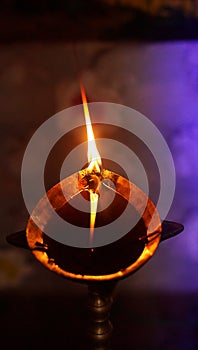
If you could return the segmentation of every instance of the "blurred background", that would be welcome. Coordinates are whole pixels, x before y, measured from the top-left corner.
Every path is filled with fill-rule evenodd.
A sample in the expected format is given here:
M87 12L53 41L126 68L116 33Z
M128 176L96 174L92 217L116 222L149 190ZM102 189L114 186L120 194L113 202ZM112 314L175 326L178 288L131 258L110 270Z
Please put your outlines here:
M198 0L169 0L123 0L29 1L2 0L0 4L0 129L1 151L0 155L1 173L0 296L0 325L2 333L0 343L2 349L46 347L50 349L59 344L67 349L86 348L82 327L86 318L87 288L63 279L48 271L34 259L30 252L10 246L5 241L6 235L25 228L28 216L21 193L20 174L23 155L29 140L38 127L51 116L62 109L80 103L79 84L74 49L78 55L85 88L90 101L103 101L119 103L136 109L145 115L158 127L170 147L175 163L177 179L175 197L167 219L180 222L185 225L185 231L180 235L161 244L154 257L138 272L118 285L112 315L115 331L112 349L165 349L174 350L183 349L194 350L198 348L198 238L198 221L197 212L198 185L197 181L198 171L197 152L198 146Z

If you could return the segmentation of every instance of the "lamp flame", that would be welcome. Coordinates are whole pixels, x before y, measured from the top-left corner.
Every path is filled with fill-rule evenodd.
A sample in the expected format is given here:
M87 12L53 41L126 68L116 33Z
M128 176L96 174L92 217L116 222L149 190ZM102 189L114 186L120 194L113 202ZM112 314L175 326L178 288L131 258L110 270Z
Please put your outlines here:
M88 107L87 100L84 88L81 82L80 85L82 99L84 112L86 126L87 130L88 146L88 152L87 154L89 166L88 164L88 171L92 172L96 172L100 173L101 168L101 164L102 164L100 155L95 142L95 139L92 126Z
M87 99L84 88L82 84L82 82L80 82L80 86L83 105L85 120L87 130L88 148L87 156L88 158L88 164L89 164L87 168L88 173L94 173L92 174L100 173L101 171L101 167L102 163L100 155L95 142L95 139L93 130L89 111L88 106ZM98 200L99 195L98 194L94 188L92 190L92 188L89 190L90 194L90 246L93 240L94 231L96 216L97 212Z

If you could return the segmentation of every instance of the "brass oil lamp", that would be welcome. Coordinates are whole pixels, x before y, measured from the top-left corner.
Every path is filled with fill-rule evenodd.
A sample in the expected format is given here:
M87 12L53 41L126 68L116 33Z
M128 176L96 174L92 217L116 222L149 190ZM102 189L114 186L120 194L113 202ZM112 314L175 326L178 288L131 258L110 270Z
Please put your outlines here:
M34 209L28 221L26 230L8 236L7 241L12 244L29 249L34 254L35 258L48 269L68 279L88 285L89 295L88 305L90 316L88 331L90 339L90 349L110 349L110 341L112 333L112 326L109 318L112 302L112 293L116 283L120 280L127 277L136 271L147 261L152 257L160 242L177 234L183 230L183 226L177 223L166 221L161 222L157 209L149 197L139 188L127 179L109 170L102 168L102 162L96 146L84 90L81 85L82 97L88 137L88 166L64 179L49 190L46 194L38 203ZM47 201L49 201L55 212L64 220L80 227L89 228L89 244L85 247L69 246L48 236L45 232L47 226L53 226L53 218L48 210ZM112 235L111 243L105 245L99 244L94 246L95 230L106 226L124 213L127 207L126 213L121 220L121 225L128 221L135 221L134 227L117 240L113 240L113 232L108 233ZM84 213L76 209L74 204L78 202L82 196L86 199L89 212ZM111 195L113 199L110 205L103 210L98 210ZM35 218L39 218L39 227L36 223Z

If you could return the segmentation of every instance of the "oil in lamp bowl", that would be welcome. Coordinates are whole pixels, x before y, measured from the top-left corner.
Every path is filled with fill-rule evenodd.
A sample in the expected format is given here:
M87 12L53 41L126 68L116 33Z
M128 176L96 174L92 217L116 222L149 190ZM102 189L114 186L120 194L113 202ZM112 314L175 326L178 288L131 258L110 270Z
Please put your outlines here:
M115 173L108 170L102 170L101 174L93 173L88 173L85 169L66 178L51 188L43 198L38 203L29 219L26 230L26 237L28 245L35 256L44 266L53 271L70 279L81 281L108 281L121 279L134 272L146 262L153 255L159 244L161 239L162 225L157 209L153 203L141 189L123 177ZM109 206L96 213L95 229L105 227L115 220L118 219L124 232L127 221L130 226L129 230L118 239L114 241L114 232L106 232L105 234L110 236L111 243L94 247L88 246L83 248L66 245L46 234L46 228L53 225L53 220L45 203L49 200L51 205L59 216L71 224L81 227L85 227L89 228L89 223L90 213L81 211L75 208L75 204L84 198L84 201L90 197L88 191L93 190L97 191L100 185L100 189L99 204L106 201L109 195L115 194ZM35 224L34 218L39 218L39 226ZM90 202L87 200L88 207Z

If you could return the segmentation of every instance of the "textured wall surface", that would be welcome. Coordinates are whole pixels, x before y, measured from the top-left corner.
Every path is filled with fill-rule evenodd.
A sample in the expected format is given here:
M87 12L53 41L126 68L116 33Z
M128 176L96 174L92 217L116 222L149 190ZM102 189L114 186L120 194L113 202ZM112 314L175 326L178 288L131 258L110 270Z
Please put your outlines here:
M198 172L197 154L198 144L198 42L194 41L150 44L89 42L77 46L78 56L81 63L84 84L90 101L106 101L124 104L140 111L154 122L165 138L172 152L176 168L177 183L175 197L168 219L183 223L185 227L184 233L160 245L155 256L136 274L120 284L120 293L146 291L156 293L189 293L198 291L198 242L197 238L198 230L197 206L198 186L197 180ZM1 183L0 288L3 294L36 295L65 295L85 293L84 287L75 285L58 277L43 268L28 252L9 246L5 241L6 234L22 229L26 226L28 215L22 197L20 185L20 171L23 154L29 139L40 124L56 112L80 102L79 83L77 77L72 45L64 43L45 44L33 43L1 45L0 66L0 140L1 144L0 161L1 166L0 177ZM197 349L190 333L186 329L187 339L192 340L190 349ZM2 303L1 309L11 313L10 309ZM180 349L180 342L177 347L164 347L164 349Z

